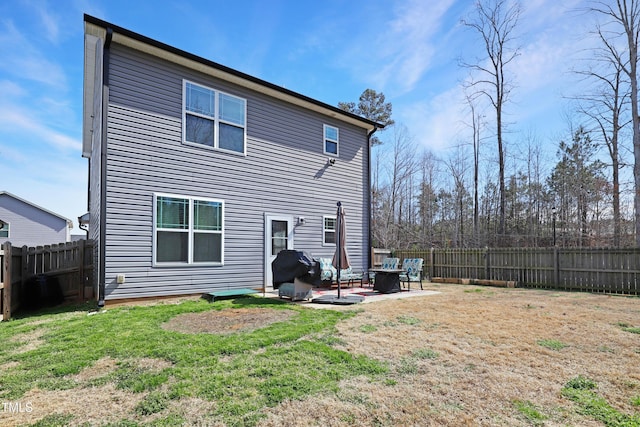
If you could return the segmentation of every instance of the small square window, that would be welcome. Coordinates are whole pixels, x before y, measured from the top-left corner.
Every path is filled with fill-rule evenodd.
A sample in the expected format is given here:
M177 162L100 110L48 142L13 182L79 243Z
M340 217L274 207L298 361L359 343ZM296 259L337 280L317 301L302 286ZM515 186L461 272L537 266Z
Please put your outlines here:
M323 245L335 245L336 241L336 225L337 221L335 216L324 216L323 219Z
M339 132L338 128L328 125L324 125L324 153L333 155L338 156L339 152Z

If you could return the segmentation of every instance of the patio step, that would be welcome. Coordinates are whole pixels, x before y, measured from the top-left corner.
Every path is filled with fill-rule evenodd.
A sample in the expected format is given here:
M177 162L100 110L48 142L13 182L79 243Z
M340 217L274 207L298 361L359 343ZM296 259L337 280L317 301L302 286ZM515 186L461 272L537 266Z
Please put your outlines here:
M259 293L260 291L254 289L246 288L239 288L241 289L236 289L222 290L210 292L205 294L210 301L210 302L214 302L215 298L219 298L235 296L247 295Z

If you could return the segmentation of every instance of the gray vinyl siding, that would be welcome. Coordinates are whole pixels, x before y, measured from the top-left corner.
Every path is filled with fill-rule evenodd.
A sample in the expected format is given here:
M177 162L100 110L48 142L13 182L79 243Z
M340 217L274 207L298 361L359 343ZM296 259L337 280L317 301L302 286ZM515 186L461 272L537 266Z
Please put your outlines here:
M97 72L93 103L93 113L91 137L91 154L88 160L89 164L89 178L88 201L90 217L88 238L94 241L93 250L93 263L94 267L93 282L94 293L97 299L100 297L99 290L99 286L101 274L101 212L100 208L102 189L101 164L103 129L103 117L102 113L103 101L103 91L104 91L102 75L102 49L99 49L100 54L96 56L96 68Z
M218 80L118 45L111 45L110 92L108 115L106 237L106 299L183 294L242 287L262 287L264 280L264 213L304 216L307 224L295 228L294 248L309 252L315 257L332 255L334 248L322 245L323 215L335 215L337 200L342 201L347 214L347 245L354 269L366 269L368 247L368 203L367 172L368 152L366 130L271 98L262 94ZM153 266L153 193L164 193L224 200L225 205L224 266ZM247 99L247 156L239 155L182 144L182 79L188 80ZM323 154L323 123L340 128L340 157L334 166L327 167L327 155ZM125 284L116 284L116 274L125 274Z
M0 238L0 245L8 241L14 246L40 246L63 243L69 241L69 237L67 220L30 204L17 199L7 194L2 194L0 197L0 219L9 224L9 236L6 238Z

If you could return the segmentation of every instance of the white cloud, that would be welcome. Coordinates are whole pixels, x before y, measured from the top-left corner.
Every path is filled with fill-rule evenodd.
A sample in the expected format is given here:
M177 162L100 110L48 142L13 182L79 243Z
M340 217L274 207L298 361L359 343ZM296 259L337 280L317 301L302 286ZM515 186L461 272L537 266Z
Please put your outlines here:
M32 80L56 88L66 88L67 80L61 65L47 60L44 54L38 49L18 30L13 22L9 21L3 21L0 30L0 57L2 57L2 61L0 61L0 69L18 78Z
M415 139L420 145L436 151L444 150L458 143L465 130L463 121L465 116L461 88L454 87L437 95L427 101L422 101L404 105L397 112L398 121L408 126Z
M81 142L79 138L74 138L48 127L42 123L31 113L25 111L16 106L0 105L0 124L4 133L10 132L13 134L23 134L23 139L30 140L37 139L44 143L55 147L62 150L75 150L79 151L81 148Z
M443 0L426 2L419 0L414 0L409 2L399 4L394 11L393 19L386 25L387 31L381 31L379 37L380 51L377 59L380 64L386 64L378 71L373 73L371 77L378 87L385 88L391 85L398 86L403 93L412 90L422 77L430 65L435 49L432 37L440 31L443 16L455 1L451 0Z
M27 92L19 85L14 82L7 80L0 80L0 93L2 93L4 99L17 98L24 96Z
M58 43L60 34L60 30L57 18L42 5L36 5L36 12L40 19L42 27L45 31L46 38L53 43Z

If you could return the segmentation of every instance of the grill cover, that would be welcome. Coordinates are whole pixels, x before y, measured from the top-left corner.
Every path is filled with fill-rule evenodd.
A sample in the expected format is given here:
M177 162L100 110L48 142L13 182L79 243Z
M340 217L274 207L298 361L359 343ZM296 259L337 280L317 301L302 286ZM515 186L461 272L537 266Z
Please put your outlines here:
M320 271L318 262L314 260L307 254L301 251L291 250L281 250L272 263L273 283L274 290L279 288L280 284L289 282L293 283L296 278L304 282L314 285L320 285Z

